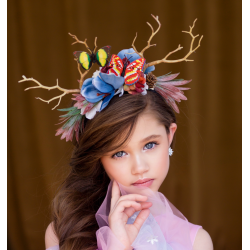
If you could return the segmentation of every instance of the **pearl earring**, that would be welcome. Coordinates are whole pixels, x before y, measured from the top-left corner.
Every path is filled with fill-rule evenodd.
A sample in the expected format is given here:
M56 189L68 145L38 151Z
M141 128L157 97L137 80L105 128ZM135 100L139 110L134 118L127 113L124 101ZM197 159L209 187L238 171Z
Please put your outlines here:
M173 152L172 148L170 146L169 148L169 156L172 156Z

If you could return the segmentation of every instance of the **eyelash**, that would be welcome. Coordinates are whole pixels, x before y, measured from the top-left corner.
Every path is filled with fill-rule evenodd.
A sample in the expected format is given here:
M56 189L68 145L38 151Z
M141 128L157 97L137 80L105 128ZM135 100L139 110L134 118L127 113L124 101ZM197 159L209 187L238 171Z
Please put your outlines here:
M160 145L156 142L151 142L147 143L144 147L144 149L146 145L150 144L154 144L155 145L151 148L147 149L148 150L152 150L158 145ZM112 154L112 158L117 159L121 158L124 156L117 157L116 155L121 152L126 153L124 151L120 151L118 152L113 155Z

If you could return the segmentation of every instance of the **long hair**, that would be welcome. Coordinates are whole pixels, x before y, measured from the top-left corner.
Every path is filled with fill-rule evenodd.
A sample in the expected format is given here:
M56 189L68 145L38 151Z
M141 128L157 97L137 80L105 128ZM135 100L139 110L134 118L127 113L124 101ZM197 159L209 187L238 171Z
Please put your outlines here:
M139 94L135 95L125 94L121 97L116 96L112 99L107 107L96 115L93 119L85 122L85 128L79 139L79 143L75 143L75 147L70 162L70 172L66 179L62 184L58 192L53 201L53 209L52 218L55 232L59 240L59 244L60 250L93 250L97 249L96 232L99 228L95 218L95 214L103 201L105 197L110 180L105 171L101 163L100 158L106 153L116 149L125 143L132 134L139 115L147 110L152 112L161 124L165 125L168 134L171 123L176 123L176 118L172 109L158 93L150 90L146 95Z

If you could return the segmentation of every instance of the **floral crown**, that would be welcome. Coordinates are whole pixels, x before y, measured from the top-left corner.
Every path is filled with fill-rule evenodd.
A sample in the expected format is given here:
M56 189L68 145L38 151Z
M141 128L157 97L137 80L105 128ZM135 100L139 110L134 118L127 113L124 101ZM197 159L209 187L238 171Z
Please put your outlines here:
M29 87L24 90L37 88L41 88L49 90L54 89L60 90L62 94L49 100L44 100L39 97L35 98L48 103L54 100L58 99L58 103L52 110L56 108L60 103L62 97L70 93L74 94L72 100L76 101L73 107L58 110L68 113L60 116L60 123L65 123L57 131L56 135L61 135L61 139L66 138L66 141L72 140L75 131L75 138L79 142L79 135L84 129L84 118L91 119L95 116L96 112L100 112L107 106L114 95L122 96L125 90L131 95L138 94L146 95L149 88L159 93L174 110L179 114L179 110L175 102L179 102L182 100L187 100L182 90L187 90L191 88L179 87L190 82L192 80L175 79L179 74L167 74L162 76L156 77L152 72L157 64L164 63L173 63L185 61L194 61L187 58L199 48L203 36L200 37L198 45L194 48L194 41L199 35L193 35L192 31L195 25L196 19L190 27L190 31L183 31L191 36L192 39L189 51L183 58L175 60L168 60L169 56L183 48L179 45L177 49L168 53L163 59L147 63L144 57L144 53L147 49L157 44L151 44L151 40L159 30L161 26L158 16L151 15L159 25L156 31L149 22L146 23L151 27L152 33L145 48L138 52L134 45L137 35L135 37L132 44L132 48L122 50L117 55L113 54L110 58L110 46L103 47L97 51L96 37L95 39L93 52L88 46L86 41L80 41L75 35L69 34L76 41L71 44L79 43L85 45L89 53L82 51L77 51L73 53L75 57L80 75L79 85L79 89L65 89L60 87L57 79L57 84L51 87L45 86L33 78L26 78L25 76L18 82L31 81L35 82L38 86ZM94 63L97 63L100 67L99 71L94 72L92 78L84 79L89 70Z

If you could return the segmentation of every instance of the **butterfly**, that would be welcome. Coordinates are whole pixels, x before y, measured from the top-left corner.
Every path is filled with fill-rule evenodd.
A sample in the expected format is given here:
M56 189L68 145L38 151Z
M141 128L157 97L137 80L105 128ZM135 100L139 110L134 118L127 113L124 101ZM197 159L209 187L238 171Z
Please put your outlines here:
M100 48L96 53L92 52L92 54L82 51L76 51L73 53L74 55L78 60L78 61L82 67L86 70L90 69L90 68L92 65L92 63L98 63L99 66L103 67L107 64L111 47L112 46L107 46Z
M114 74L117 76L124 76L124 78L125 84L130 85L132 85L139 81L140 77L140 72L143 72L143 70L146 60L143 58L138 59L130 63L129 64L129 60L126 58L125 60L121 60L120 57L114 54L113 54L108 65L108 67L112 67L107 71L107 74Z

